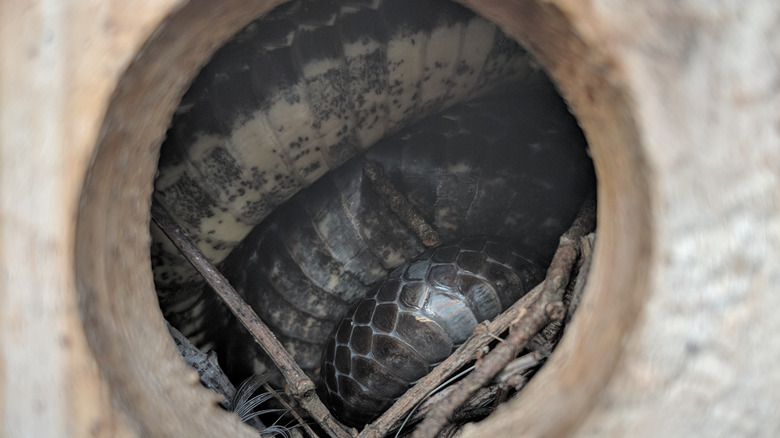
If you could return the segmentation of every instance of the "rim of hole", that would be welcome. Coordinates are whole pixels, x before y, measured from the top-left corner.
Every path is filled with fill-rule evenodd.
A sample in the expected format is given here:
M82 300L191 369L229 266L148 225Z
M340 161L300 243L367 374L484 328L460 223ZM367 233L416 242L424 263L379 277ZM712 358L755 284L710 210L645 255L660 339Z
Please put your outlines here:
M276 0L225 0L218 2L195 0L179 6L153 33L119 81L106 114L92 164L82 192L77 228L76 269L82 318L94 356L116 402L144 436L211 435L255 436L255 432L216 407L213 398L181 360L164 324L154 291L149 254L149 205L160 146L173 112L187 87L214 50L255 17L282 3ZM513 1L474 1L471 7L497 24L534 54L553 79L586 133L597 173L599 235L585 297L554 354L521 394L487 422L512 428L512 435L564 436L581 422L611 375L623 348L620 340L632 329L647 293L647 269L642 261L649 256L652 231L650 226L648 176L628 98L618 78L610 77L602 49L582 40L565 2Z

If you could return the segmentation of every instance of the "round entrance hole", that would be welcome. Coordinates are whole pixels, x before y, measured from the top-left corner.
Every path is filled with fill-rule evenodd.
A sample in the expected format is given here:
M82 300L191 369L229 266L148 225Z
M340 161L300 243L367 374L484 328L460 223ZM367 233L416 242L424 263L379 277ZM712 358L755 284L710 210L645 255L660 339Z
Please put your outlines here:
M210 5L192 2L182 6L160 26L122 78L107 114L103 134L84 190L78 223L77 268L82 308L92 349L118 403L145 436L230 433L249 436L250 431L214 406L214 401L185 367L170 340L157 304L149 265L149 205L156 162L167 124L186 87L212 52L252 18L261 15L274 5L263 2ZM626 99L610 80L600 75L598 47L591 47L577 37L564 13L553 5L524 2L507 5L497 2L473 6L481 14L497 22L539 59L566 98L587 135L599 180L599 242L585 300L556 353L521 395L491 421L547 436L565 433L584 417L591 402L608 378L621 350L620 339L631 325L644 297L640 259L647 249L649 232L643 165Z

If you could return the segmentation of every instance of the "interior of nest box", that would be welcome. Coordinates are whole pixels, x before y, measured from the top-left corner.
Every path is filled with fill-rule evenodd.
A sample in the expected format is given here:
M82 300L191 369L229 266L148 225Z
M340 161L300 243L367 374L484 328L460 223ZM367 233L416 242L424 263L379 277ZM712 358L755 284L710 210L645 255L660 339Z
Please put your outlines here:
M105 116L103 128L82 193L77 232L77 274L82 318L94 357L117 405L143 436L172 436L233 434L237 436L255 436L253 431L216 406L215 396L198 384L197 377L185 366L168 332L157 301L150 265L150 202L160 147L176 106L198 72L218 47L253 19L272 9L276 2L231 0L222 2L186 1L150 34L147 42L120 79ZM556 1L490 1L468 5L495 23L536 57L568 104L586 136L598 181L598 236L583 301L552 356L519 395L509 402L511 409L498 410L486 423L510 425L514 436L525 433L537 436L564 436L577 427L608 380L622 352L621 338L633 327L646 293L643 258L647 256L650 232L646 170L628 96L620 84L597 60L605 59L602 49L581 38L577 28L583 24L575 11L562 11Z

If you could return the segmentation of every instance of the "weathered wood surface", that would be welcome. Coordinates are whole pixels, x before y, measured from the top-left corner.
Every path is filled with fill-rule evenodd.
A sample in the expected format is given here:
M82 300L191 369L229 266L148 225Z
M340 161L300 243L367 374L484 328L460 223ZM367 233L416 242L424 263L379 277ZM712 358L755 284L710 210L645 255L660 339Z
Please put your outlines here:
M504 2L479 1L479 9L529 46L558 81L582 123L592 145L599 178L599 234L591 279L579 312L557 352L522 395L494 417L466 431L466 436L550 436L776 436L780 431L780 373L775 365L779 352L780 264L780 66L780 7L772 0L705 2L663 0L640 7L626 0L565 0ZM204 1L72 1L12 0L0 3L0 415L0 436L252 436L252 431L215 408L216 399L197 386L197 377L180 362L154 307L145 231L155 151L177 96L214 45L252 16L268 7L265 2L224 1L221 9ZM85 192L84 180L97 144L103 145ZM163 27L143 53L138 50L164 20ZM128 67L133 79L114 92ZM106 130L100 131L113 97Z
M119 75L160 20L175 5L175 1L52 2L46 1L3 1L0 5L0 186L0 344L2 351L0 366L0 435L11 437L34 436L134 436L132 421L113 403L111 390L102 377L88 345L76 303L74 264L75 217L86 168L93 153L104 112Z

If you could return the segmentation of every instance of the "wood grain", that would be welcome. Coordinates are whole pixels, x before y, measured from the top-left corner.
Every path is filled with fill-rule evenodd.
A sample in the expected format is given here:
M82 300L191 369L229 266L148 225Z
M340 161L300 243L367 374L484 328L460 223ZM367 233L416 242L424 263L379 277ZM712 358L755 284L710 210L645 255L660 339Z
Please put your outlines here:
M780 228L778 99L780 40L776 30L780 12L772 0L705 2L663 0L640 6L627 0L585 0L514 1L486 0L473 5L530 48L556 80L589 138L599 179L599 233L591 278L577 314L556 353L520 396L486 422L469 428L463 436L713 436L719 434L774 437L780 428L777 357L780 352L780 319L773 314L780 305ZM147 233L152 174L164 128L184 87L216 46L244 23L272 5L264 1L108 1L72 0L68 2L12 0L0 3L0 193L0 432L5 436L253 436L253 432L215 407L216 403L185 368L165 330L152 290Z

